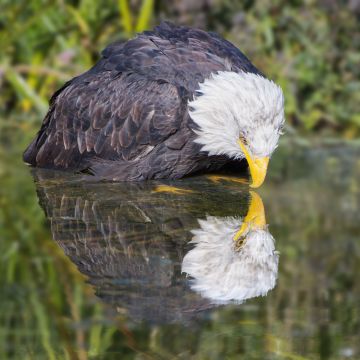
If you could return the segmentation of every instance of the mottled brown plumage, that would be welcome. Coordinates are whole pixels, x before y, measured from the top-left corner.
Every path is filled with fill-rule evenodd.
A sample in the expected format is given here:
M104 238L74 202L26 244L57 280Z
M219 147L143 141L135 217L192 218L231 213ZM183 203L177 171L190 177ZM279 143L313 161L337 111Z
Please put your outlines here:
M185 27L177 27L168 23L163 23L152 31L140 34L134 39L124 42L117 42L107 47L102 53L102 57L92 69L68 82L52 96L50 103L50 107L39 132L24 154L24 161L38 167L82 171L88 170L101 178L115 180L141 180L155 178L178 178L199 171L219 168L229 161L227 157L217 156L210 157L200 151L200 146L193 142L195 135L193 131L195 126L188 113L188 103L202 82L213 73L218 71L249 72L258 73L258 71L242 53L230 43L215 34Z

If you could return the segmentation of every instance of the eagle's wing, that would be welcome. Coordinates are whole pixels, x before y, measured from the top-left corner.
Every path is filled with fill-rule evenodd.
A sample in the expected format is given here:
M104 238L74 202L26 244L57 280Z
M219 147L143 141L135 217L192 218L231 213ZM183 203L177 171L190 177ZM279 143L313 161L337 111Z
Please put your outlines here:
M197 89L199 84L215 72L220 71L248 72L261 74L257 68L251 63L241 51L228 41L215 34L183 26L176 26L170 23L164 22L152 31L147 31L141 34L136 38L125 43L117 42L110 45L102 52L103 57L97 66L104 68L121 72L133 71L151 80L168 82L187 91L191 95Z
M105 71L92 74L87 74L68 83L52 98L49 111L37 137L26 152L24 157L27 162L40 167L61 168L79 168L84 166L86 159L95 158L111 160L133 160L142 156L149 152L153 147L162 142L179 129L181 118L185 111L177 88L171 84L148 80L135 73L118 73L111 71Z

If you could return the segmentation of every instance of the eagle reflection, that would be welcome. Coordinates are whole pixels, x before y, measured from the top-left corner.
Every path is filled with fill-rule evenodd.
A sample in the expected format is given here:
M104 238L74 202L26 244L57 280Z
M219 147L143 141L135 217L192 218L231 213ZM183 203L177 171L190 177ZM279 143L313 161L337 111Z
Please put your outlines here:
M262 201L258 194L251 192L250 204L247 215L243 218L220 218L209 216L204 220L199 220L200 228L192 231L193 237L191 241L196 246L185 255L182 265L182 270L193 278L191 288L217 303L226 303L230 301L242 302L247 299L267 294L276 284L279 254L275 249L274 239L268 230L265 219L265 214Z
M50 222L53 239L61 246L67 256L88 279L98 297L135 321L168 322L185 320L204 310L209 309L216 305L231 302L241 302L252 297L263 295L275 286L277 274L278 256L274 248L274 241L265 224L264 210L260 205L261 199L236 182L221 182L202 177L166 183L94 183L80 181L78 177L46 170L34 169L33 173L40 204Z

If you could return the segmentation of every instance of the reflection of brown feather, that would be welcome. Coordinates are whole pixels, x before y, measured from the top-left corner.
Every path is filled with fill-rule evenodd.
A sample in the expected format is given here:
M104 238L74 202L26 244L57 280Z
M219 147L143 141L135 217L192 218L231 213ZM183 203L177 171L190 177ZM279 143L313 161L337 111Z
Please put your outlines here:
M199 188L195 192L177 196L153 193L154 185L135 186L131 184L88 184L61 177L59 173L46 172L40 170L35 173L39 200L50 222L53 238L61 246L65 253L76 265L80 271L88 277L98 296L104 301L126 309L134 320L145 319L158 322L178 320L185 321L201 310L212 307L210 303L187 289L185 277L179 272L186 245L192 236L190 230L197 227L197 217L208 208L213 209L218 201L214 198L201 203L202 194L198 190L208 186L217 187L219 193L208 192L214 196L228 200L220 186L209 183L194 183ZM238 210L239 199L234 201ZM198 196L194 200L191 196Z

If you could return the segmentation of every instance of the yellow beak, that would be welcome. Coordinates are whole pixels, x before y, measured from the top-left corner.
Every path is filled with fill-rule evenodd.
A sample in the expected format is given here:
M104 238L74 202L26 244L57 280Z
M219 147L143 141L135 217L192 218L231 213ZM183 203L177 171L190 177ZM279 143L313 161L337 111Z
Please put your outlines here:
M252 183L249 187L256 188L262 185L266 176L267 169L269 161L269 157L259 158L258 158L254 160L251 158L249 153L246 147L242 142L239 138L238 142L240 146L240 147L244 154L248 163L250 172L252 179Z

